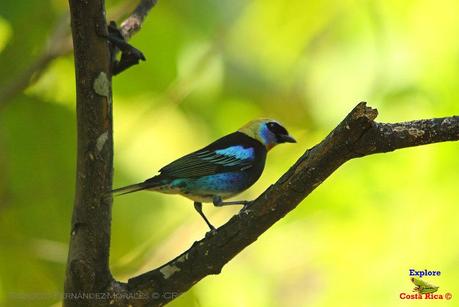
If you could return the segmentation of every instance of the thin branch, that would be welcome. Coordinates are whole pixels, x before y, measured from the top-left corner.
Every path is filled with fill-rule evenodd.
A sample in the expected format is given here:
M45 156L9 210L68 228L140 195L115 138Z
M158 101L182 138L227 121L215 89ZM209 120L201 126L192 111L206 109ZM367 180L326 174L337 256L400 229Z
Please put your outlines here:
M322 142L305 152L301 158L274 184L258 197L249 208L234 216L214 233L210 233L203 239L195 243L185 252L159 268L130 279L127 284L116 283L127 293L138 293L137 298L132 298L128 301L134 306L162 306L189 289L207 275L220 273L224 265L295 207L339 167L346 162L354 158L390 151L402 148L447 141L459 141L459 116L389 124L374 122L378 112L361 102L347 116Z
M0 88L0 111L14 97L38 81L42 74L48 67L52 61L59 57L68 55L73 51L72 39L69 27L69 15L67 14L60 18L53 32L48 39L47 45L42 52L25 70L21 72L11 81ZM123 21L120 29L127 41L130 38L139 31L144 20L150 9L156 5L157 0L141 0L129 16ZM132 2L128 1L112 9L109 15L111 19L118 19L125 14L126 10L130 11L132 8Z
M8 101L34 83L38 80L49 65L51 61L61 56L69 54L72 50L72 44L68 26L69 22L69 16L67 14L59 19L54 30L50 36L43 51L25 70L21 72L10 82L0 88L0 109L5 106Z
M139 4L134 11L121 25L120 29L123 36L125 40L129 40L132 36L140 30L143 22L149 11L156 5L158 0L141 0Z

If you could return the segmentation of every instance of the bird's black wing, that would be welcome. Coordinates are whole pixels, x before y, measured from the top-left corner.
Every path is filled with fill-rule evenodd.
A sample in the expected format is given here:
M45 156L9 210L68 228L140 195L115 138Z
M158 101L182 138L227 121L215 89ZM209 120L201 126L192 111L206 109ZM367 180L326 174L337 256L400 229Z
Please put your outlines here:
M257 152L260 150L258 144L254 145L252 141L246 139L245 135L240 136L240 133L234 133L216 141L208 146L202 149L182 157L160 169L161 175L176 178L185 178L205 176L226 172L237 171L243 171L253 167L257 162Z
M169 177L183 178L205 176L225 172L241 170L247 169L251 167L253 162L253 158L248 158L242 159L230 154L218 153L214 151L201 150L185 156L169 164L161 169L160 173Z

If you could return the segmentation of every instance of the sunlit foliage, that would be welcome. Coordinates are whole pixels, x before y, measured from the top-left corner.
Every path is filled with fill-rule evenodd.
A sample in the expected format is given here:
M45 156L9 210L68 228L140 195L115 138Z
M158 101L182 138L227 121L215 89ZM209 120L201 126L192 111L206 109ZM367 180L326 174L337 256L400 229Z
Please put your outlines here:
M379 121L398 121L459 114L459 2L454 0L382 1L270 1L185 1L162 1L150 14L142 30L130 42L145 53L147 61L114 78L115 188L152 177L162 165L238 128L250 119L263 116L279 119L299 141L297 145L281 146L270 153L265 173L256 185L240 197L253 199L279 177L304 151L322 139L358 101L365 100L380 111ZM220 275L207 277L170 306L406 306L398 294L412 290L408 274L409 268L438 270L443 273L434 283L444 292L448 290L457 295L459 240L458 218L459 148L457 143L444 143L373 156L349 162L336 172L296 209L228 264ZM0 111L0 306L48 306L59 303L62 291L75 181L75 88L72 56L66 56L53 61L38 82L6 103ZM114 276L121 280L156 267L186 249L208 230L186 198L142 192L116 198L113 209L111 263ZM32 63L46 46L46 39L67 8L64 0L7 1L0 1L0 86L12 80ZM217 225L224 224L239 208L215 208L208 204L204 209Z

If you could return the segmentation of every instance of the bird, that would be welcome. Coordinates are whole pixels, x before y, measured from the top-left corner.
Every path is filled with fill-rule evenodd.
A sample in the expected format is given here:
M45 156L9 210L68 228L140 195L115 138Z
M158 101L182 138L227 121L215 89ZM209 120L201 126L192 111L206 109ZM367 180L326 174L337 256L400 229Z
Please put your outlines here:
M232 201L223 200L233 197L249 188L260 178L265 166L267 153L275 146L282 143L296 143L296 141L278 121L264 118L250 121L235 132L222 137L202 148L184 156L166 165L159 170L159 174L142 182L111 190L112 195L121 195L146 190L159 192L167 194L179 194L193 201L195 209L213 232L215 228L204 214L202 210L202 203L212 203L217 207L229 205L243 205L245 209L251 202L246 200Z

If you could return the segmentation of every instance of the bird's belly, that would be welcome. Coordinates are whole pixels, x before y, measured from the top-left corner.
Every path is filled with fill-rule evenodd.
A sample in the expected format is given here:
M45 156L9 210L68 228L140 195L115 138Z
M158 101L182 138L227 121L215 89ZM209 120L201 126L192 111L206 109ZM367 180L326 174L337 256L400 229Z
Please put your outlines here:
M212 202L214 196L218 196L224 199L232 197L240 193L250 187L256 180L243 173L229 172L231 173L225 173L217 174L195 178L181 178L172 180L168 185L155 190L163 193L174 194L179 194L198 202Z
M196 195L188 193L189 194L184 194L184 193L180 195L182 195L187 198L195 202L208 203L209 203L213 202L214 198L214 195L206 194L208 195L202 195L196 194ZM237 195L239 193L234 193L236 194L231 194L219 195L223 200Z

